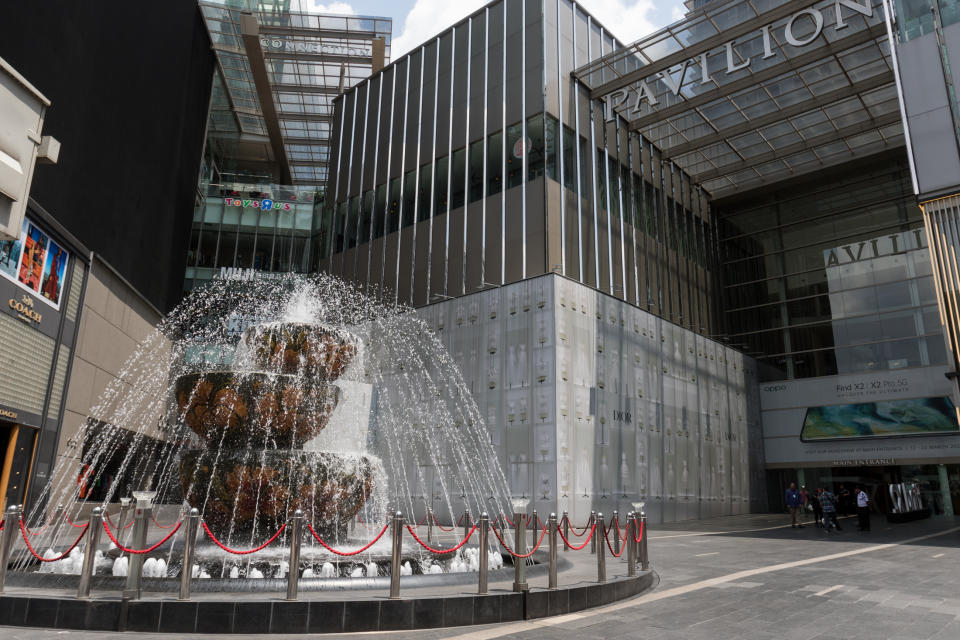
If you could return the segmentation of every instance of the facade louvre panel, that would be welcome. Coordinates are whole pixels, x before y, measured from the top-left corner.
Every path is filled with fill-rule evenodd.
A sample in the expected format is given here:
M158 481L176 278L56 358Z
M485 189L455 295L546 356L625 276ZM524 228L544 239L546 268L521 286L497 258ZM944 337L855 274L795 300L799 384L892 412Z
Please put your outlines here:
M0 403L37 414L42 414L47 384L51 369L55 340L29 328L20 321L5 314L0 314L0 343L6 346L0 352Z
M65 345L61 345L57 358L56 367L50 390L50 397L47 415L48 420L56 420L58 417L62 400L67 367L71 356L71 349Z
M79 265L74 265L70 282L66 310L66 315L69 320L75 322L79 308L85 270Z

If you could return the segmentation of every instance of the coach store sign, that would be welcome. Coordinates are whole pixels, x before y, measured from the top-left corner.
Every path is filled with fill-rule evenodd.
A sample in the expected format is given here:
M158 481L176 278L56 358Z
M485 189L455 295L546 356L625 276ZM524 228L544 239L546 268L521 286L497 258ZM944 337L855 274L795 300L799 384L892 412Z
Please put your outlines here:
M731 40L714 49L706 51L675 66L638 81L633 86L615 90L604 97L609 118L613 118L613 110L618 107L628 107L633 114L639 113L644 102L655 109L659 102L649 83L658 81L663 82L674 96L679 96L682 88L692 86L691 91L698 95L715 88L712 79L715 74L730 74L750 67L756 59L766 59L785 54L776 47L775 39L800 49L811 44L824 32L825 26L824 12L834 12L835 22L828 28L833 32L838 32L849 27L848 20L851 15L859 14L869 18L873 16L872 0L837 0L832 4L820 9L813 7L804 8L791 15L773 36L773 23L762 26L754 34L739 38L740 42L747 42L759 36L762 41L763 54L746 56L738 49L734 50L739 41ZM695 79L687 83L687 77L693 68L700 69ZM826 38L831 41L839 39L843 34L831 34ZM726 64L717 65L717 57Z

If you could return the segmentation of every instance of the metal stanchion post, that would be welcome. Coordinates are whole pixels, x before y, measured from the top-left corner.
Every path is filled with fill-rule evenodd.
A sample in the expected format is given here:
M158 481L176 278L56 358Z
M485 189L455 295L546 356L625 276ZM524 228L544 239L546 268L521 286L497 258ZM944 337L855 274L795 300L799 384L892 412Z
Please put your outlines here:
M529 500L525 498L512 499L515 522L514 525L514 553L518 555L525 555L525 530L526 526L523 520ZM518 592L528 591L529 587L526 581L525 559L513 557L514 569L514 576L513 591Z
M598 583L602 583L606 582L605 544L602 536L604 535L604 521L602 513L597 513L597 528L594 533L594 538L601 536L596 546Z
M615 535L615 539L613 543L613 554L617 556L621 555L621 543L619 531L619 514L618 510L614 510L612 524L616 522Z
M300 556L304 516L302 510L298 509L294 513L292 520L292 530L290 542L289 564L286 600L293 601L297 600L298 594Z
M640 513L642 532L639 551L640 557L641 569L645 571L649 570L649 564L647 544L647 536L646 517L645 513Z
M590 548L591 554L595 554L597 545L597 538L595 534L591 539L591 544ZM597 523L597 517L596 511L591 511L590 519L588 522L588 527L592 525Z
M200 517L198 509L192 508L187 519L187 527L184 542L179 598L179 600L189 600L190 597L194 551L199 525Z
M471 521L469 509L465 509L463 517L463 535L465 539L469 533L470 527L470 519Z
M129 516L130 510L133 505L132 497L121 497L120 499L121 505L117 527L116 537L122 541L121 537L125 531L125 527L129 520ZM130 536L127 535L128 544Z
M4 527L0 535L0 593L4 592L3 591L7 569L10 560L14 537L15 533L19 533L19 513L16 506L12 505L6 510Z
M479 525L479 560L478 583L478 594L482 595L487 594L488 588L488 552L489 518L487 512L481 514Z
M392 547L391 564L390 599L400 599L400 583L402 540L402 532L403 520L401 511L397 511L393 516Z
M427 533L428 543L432 543L433 539L433 520L434 516L431 508L428 508L427 513L427 527L428 525Z
M142 500L137 500L134 516L134 521L132 539L130 543L132 547L142 549L146 547L146 539L149 519L152 512L150 498ZM144 554L128 554L128 572L125 590L123 592L123 599L139 600L141 596L141 589L142 567L144 559Z
M558 576L557 537L558 527L557 518L555 513L551 513L547 525L549 528L549 577L548 588L554 590L558 588Z
M531 525L531 529L532 535L531 540L531 544L535 544L538 539L539 531L539 524L538 513L535 508L532 512Z
M632 511L627 516L626 531L627 535L626 544L628 571L628 576L636 576L636 545L634 540L635 534L635 519Z
M570 534L570 529L569 516L568 511L565 510L563 513L563 534L565 539L564 546L564 552L569 552L569 547L566 540L569 540Z
M62 504L58 504L51 519L51 523L55 529L60 526L65 510L64 506Z
M77 597L83 599L89 597L92 578L95 572L95 568L96 552L99 545L100 533L103 527L103 510L99 507L95 507L88 522L88 527L86 532L87 542L84 550L83 563L78 588Z

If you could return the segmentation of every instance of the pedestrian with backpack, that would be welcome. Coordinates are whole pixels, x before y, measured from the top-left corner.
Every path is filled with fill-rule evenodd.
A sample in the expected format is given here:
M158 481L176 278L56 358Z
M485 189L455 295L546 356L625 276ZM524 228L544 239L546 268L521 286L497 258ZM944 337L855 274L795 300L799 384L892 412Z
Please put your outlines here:
M828 533L831 525L839 531L842 530L837 519L837 497L831 490L827 489L821 494L820 501L823 514L823 525Z

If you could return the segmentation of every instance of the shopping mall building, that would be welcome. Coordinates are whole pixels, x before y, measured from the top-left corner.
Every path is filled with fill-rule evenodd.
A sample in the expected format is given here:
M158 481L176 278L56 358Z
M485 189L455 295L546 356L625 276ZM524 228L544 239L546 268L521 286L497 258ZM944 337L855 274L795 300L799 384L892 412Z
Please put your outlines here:
M791 480L812 487L867 484L879 508L889 510L888 483L916 482L937 515L960 508L960 438L957 420L957 265L954 255L960 211L960 118L954 86L960 79L960 4L945 0L891 4L883 0L691 1L684 19L628 46L569 0L497 0L414 49L335 100L330 182L316 242L321 267L389 300L414 307L446 341L484 412L513 490L533 497L541 511L628 510L640 500L655 519L670 520L781 507L782 490Z

